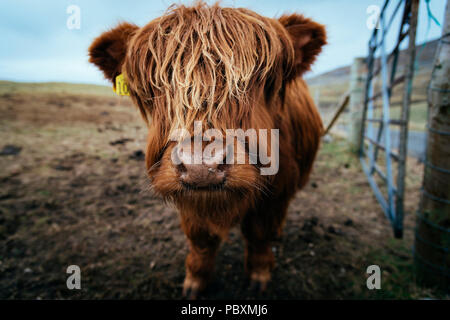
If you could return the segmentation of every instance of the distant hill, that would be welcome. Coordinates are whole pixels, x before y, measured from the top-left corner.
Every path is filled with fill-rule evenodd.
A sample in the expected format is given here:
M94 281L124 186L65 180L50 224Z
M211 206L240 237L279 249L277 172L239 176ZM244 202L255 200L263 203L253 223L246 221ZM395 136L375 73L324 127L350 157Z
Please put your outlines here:
M343 67L337 68L310 78L306 78L306 80L309 86L324 85L331 83L334 83L338 81L349 81L350 71L351 66L348 65Z
M23 93L42 94L46 94L50 93L55 94L63 94L86 95L113 96L115 95L111 87L101 85L58 82L17 82L0 80L0 95L5 94L18 94Z
M307 79L306 78L307 83L311 86L324 85L332 84L338 82L349 82L350 72L351 66L350 65L346 66L343 66ZM417 45L416 52L417 57L416 62L419 72L425 71L429 71L432 67L433 61L437 47L438 42L437 38L424 44ZM399 73L403 72L403 67L406 61L406 50L400 50L398 70ZM379 64L380 60L378 58L375 64L375 68Z
M343 66L310 78L305 79L309 86L313 98L321 113L326 124L334 113L336 105L340 100L341 96L349 89L351 66ZM411 115L411 128L415 130L423 130L426 120L426 91L431 75L435 55L438 43L438 40L433 40L416 46L416 63L413 84ZM404 68L406 60L406 50L400 51L397 72L397 77L404 74ZM403 84L395 87L393 93L392 102L397 102L401 101L403 89ZM391 112L391 117L398 117L401 108L392 107ZM344 114L339 121L341 122L340 127L345 126L346 118ZM376 82L375 88L375 92L379 91L380 82ZM375 69L380 62L379 57L375 63ZM380 105L381 99L375 102L375 105Z

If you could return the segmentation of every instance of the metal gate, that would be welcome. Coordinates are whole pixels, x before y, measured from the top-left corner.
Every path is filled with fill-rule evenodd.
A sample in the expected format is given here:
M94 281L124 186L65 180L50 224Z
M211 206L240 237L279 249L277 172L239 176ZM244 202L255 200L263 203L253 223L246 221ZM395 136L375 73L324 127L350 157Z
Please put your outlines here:
M369 42L369 54L367 58L367 66L368 70L366 83L363 116L361 125L360 144L359 152L361 164L376 197L393 228L395 238L401 238L403 234L403 203L404 197L407 148L408 125L415 57L415 41L419 0L402 0L394 1L386 0L380 13L379 20L379 29L375 28ZM386 36L395 18L403 7L403 11L396 44L390 53L386 54ZM401 45L407 37L409 41L403 75L397 76L398 63ZM405 83L401 101L392 103L391 99L394 88L401 83ZM395 126L399 139L398 149L394 150L391 139L391 126ZM391 119L390 110L395 104L401 107L400 118ZM375 93L375 80L381 72L381 89ZM377 111L375 104L381 98L382 104ZM394 10L389 18L386 17L388 8ZM380 150L385 154L384 158L378 158ZM394 164L398 165L394 175ZM394 8L389 5L396 2ZM382 113L377 117L374 113ZM380 58L375 58L378 53Z

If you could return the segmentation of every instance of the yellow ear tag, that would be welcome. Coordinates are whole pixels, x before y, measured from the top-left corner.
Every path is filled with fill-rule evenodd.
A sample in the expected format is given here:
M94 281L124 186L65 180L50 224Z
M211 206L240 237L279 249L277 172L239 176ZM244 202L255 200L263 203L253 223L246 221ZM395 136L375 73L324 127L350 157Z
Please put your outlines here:
M115 86L113 89L116 94L123 96L130 96L130 95L128 87L126 80L123 74L120 74L116 77L115 82Z

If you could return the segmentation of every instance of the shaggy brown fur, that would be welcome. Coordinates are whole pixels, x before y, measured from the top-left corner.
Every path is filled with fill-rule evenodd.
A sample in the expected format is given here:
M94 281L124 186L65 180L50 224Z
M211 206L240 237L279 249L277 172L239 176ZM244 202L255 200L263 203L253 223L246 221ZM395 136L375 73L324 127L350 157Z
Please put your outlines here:
M265 18L247 9L223 8L216 4L211 6L199 2L192 7L174 6L164 15L141 28L125 23L103 34L93 42L89 50L91 62L97 65L112 82L119 73L124 73L128 81L131 96L149 127L146 161L150 180L155 191L166 199L175 203L180 213L182 227L189 241L191 250L186 260L187 271L183 291L194 296L205 287L212 274L217 249L231 227L239 223L246 241L245 266L252 281L265 288L275 262L269 241L280 235L290 199L307 181L319 145L322 123L304 82L301 77L310 67L326 42L325 27L297 14L289 15L276 19ZM216 128L223 131L227 128L279 129L279 172L272 176L260 176L259 171L260 164L237 164L228 166L226 182L220 190L188 190L180 183L179 174L172 163L170 156L175 143L168 140L175 129L184 128L192 133L194 120L201 120L205 128ZM270 144L258 146L269 149Z

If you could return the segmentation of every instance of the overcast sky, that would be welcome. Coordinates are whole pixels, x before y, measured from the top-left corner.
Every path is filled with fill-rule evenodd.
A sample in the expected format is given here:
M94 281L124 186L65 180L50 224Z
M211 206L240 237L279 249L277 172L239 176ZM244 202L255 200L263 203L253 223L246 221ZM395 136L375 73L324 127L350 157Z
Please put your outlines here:
M131 1L117 0L42 0L38 1L28 0L0 0L0 34L2 38L0 45L0 79L19 81L57 81L106 84L101 73L87 62L87 49L94 38L104 31L121 21L133 22L141 26L162 14L172 2L168 0L135 0ZM246 7L266 16L277 17L284 13L295 12L301 13L327 26L329 44L324 49L323 53L308 76L328 71L351 63L354 57L367 55L367 42L371 32L365 23L370 16L366 11L370 5L382 6L385 0L243 0L227 1L223 0L222 5L237 7ZM428 19L425 0L421 0L417 43L440 37L441 29L432 22L427 35ZM81 24L79 29L70 30L67 26L68 13L67 8L71 5L77 5L80 9ZM446 0L431 0L431 10L442 24ZM398 27L394 27L391 35L392 39L397 36ZM394 5L399 0L390 0ZM188 4L193 2L189 1L180 1Z

